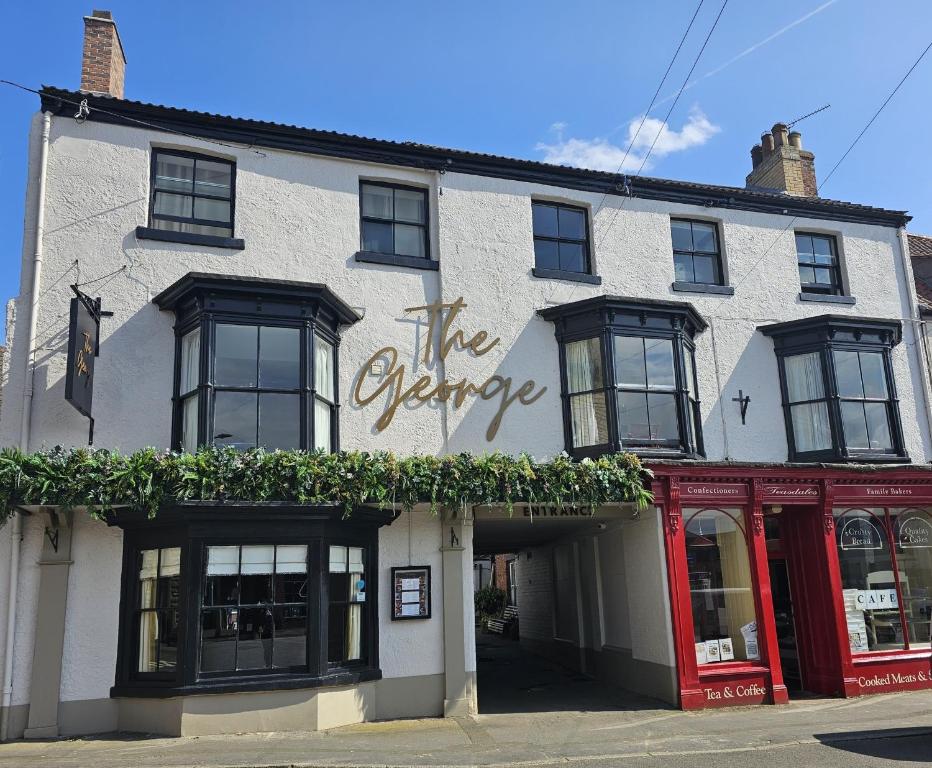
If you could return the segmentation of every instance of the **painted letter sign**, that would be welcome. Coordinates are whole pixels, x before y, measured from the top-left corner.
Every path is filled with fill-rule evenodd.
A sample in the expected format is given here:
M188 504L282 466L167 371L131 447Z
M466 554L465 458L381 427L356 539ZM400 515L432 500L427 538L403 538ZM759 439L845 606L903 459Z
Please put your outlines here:
M850 518L843 526L840 533L840 546L842 550L878 550L883 549L883 536L872 521L866 518Z
M899 532L898 536L899 544L903 549L922 548L932 548L932 523L926 516L914 516L912 517L901 517L899 523Z
M90 418L92 414L92 404L95 356L97 352L99 325L99 310L93 300L81 294L75 298L71 299L65 397L79 412Z

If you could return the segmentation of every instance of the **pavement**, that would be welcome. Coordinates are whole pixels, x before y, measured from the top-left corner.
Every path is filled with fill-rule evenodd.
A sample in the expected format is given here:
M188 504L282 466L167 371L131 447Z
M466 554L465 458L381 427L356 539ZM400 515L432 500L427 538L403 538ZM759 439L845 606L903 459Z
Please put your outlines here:
M499 641L482 639L478 648L480 715L451 719L420 719L360 724L319 732L250 734L179 738L121 734L38 742L19 741L0 745L0 768L126 768L169 768L193 766L200 768L238 768L402 766L622 766L626 768L685 768L689 766L744 768L787 766L866 767L932 765L932 691L879 695L854 699L802 698L785 705L682 712L661 703L609 688L536 657L517 654Z

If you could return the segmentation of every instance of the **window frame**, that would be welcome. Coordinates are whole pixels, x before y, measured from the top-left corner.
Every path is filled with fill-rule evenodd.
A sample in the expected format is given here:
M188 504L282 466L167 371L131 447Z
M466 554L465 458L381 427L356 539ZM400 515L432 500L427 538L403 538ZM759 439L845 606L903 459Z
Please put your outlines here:
M585 206L559 201L536 198L531 198L532 243L534 250L534 268L536 272L545 277L556 273L569 276L576 275L584 275L594 276L589 208ZM585 238L580 239L559 236L559 211L562 209L583 214ZM538 235L534 230L534 210L535 206L555 208L557 212L558 236ZM583 246L585 263L582 271L563 269L559 262L559 244L564 242ZM536 244L538 240L557 243L558 251L558 264L556 268L542 266L538 263Z
M372 253L380 256L431 262L430 233L430 218L431 214L429 189L425 187L382 180L359 179L359 224L360 232L359 243L360 253ZM391 219L365 215L363 205L363 186L374 186L391 189L393 193L393 214ZM400 190L419 193L424 199L424 224L395 219L394 204L394 190ZM422 230L423 235L424 253L423 257L400 254L395 250L395 224L418 227ZM364 229L363 225L366 221L383 224L390 224L392 229L392 252L373 251L364 248Z
M708 326L689 303L657 300L635 300L609 296L603 296L538 311L540 316L555 323L555 333L558 343L565 451L576 459L593 458L606 453L626 450L647 458L699 458L704 456L701 417L701 407L695 361L695 336ZM614 354L614 339L615 335L672 340L673 345L675 384L673 392L676 402L679 437L675 445L627 440L620 438ZM603 386L591 392L605 392L608 440L598 445L576 447L573 443L571 398L585 392L569 393L566 344L593 338L600 339ZM690 367L692 372L692 386L687 388L686 375ZM687 366L685 357L688 353L692 364Z
M778 370L788 449L788 460L792 462L909 462L905 446L892 361L892 350L901 340L901 321L866 318L861 319L832 315L823 316L758 327L761 332L773 338ZM888 396L885 402L892 447L889 451L848 447L844 434L840 403L848 398L840 397L834 357L834 351L880 353L883 361L885 382ZM786 358L809 353L818 353L825 396L819 402L826 401L832 446L827 449L799 452L792 422L785 362Z
M721 228L718 221L707 220L675 216L670 216L671 250L673 258L674 274L674 283L690 286L726 286L725 267L723 255L723 247L721 235ZM674 223L688 223L692 235L692 225L699 224L709 226L713 229L716 248L715 252L677 249L673 241L672 230ZM714 282L695 281L695 259L697 255L712 258L716 278ZM676 275L676 261L677 255L689 255L692 264L693 280L679 280Z
M108 524L123 527L123 571L116 675L111 695L164 697L200 693L269 690L351 684L380 677L378 626L378 528L393 521L394 512L358 506L345 521L343 505L256 504L187 502L160 511L159 519L151 520L144 513L123 511L108 518ZM207 588L207 555L209 546L252 545L297 544L308 546L307 633L306 664L298 666L204 672L200 671L203 599ZM136 630L138 574L132 566L141 550L176 546L182 548L178 638L178 658L175 670L163 673L135 673L139 641ZM331 665L326 657L328 632L326 555L330 544L341 542L364 549L366 589L362 635L364 661Z
M801 293L816 296L847 296L842 273L840 252L836 235L827 233L802 230L794 231L794 247L796 251L797 274L800 267L814 268L826 268L826 265L819 265L815 262L805 262L801 260L796 240L800 236L825 240L829 242L833 260L832 264L828 268L832 275L833 281L831 285L820 283L804 283L800 277L799 281Z
M237 168L235 160L207 154L164 147L153 147L151 151L149 200L147 224L150 229L170 235L194 236L221 239L233 239L235 234L236 172ZM156 189L158 155L188 158L194 161L193 171L196 179L196 169L198 160L206 161L229 165L231 170L230 193L229 198L198 193L194 189L194 183L190 193ZM200 233L163 229L157 225L155 221L165 221L217 228L227 227L227 222L205 219L199 219L194 216L194 203L195 199L204 199L226 201L230 203L229 233L225 235ZM160 191L190 197L192 201L192 216L187 217L155 213L156 194Z

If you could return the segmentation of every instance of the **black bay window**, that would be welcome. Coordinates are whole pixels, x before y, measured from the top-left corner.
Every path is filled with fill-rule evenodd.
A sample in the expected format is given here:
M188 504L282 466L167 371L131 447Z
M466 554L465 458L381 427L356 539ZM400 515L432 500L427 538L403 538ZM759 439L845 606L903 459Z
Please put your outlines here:
M323 285L285 282L190 273L154 299L161 309L173 310L176 315L176 372L173 445L189 453L204 445L232 446L236 448L297 449L333 451L339 448L338 409L338 351L340 327L358 320L357 314Z
M546 309L538 314L554 322L560 350L565 439L568 452L577 457L593 456L610 451L631 450L649 456L690 456L703 454L699 403L694 361L694 339L707 325L688 303L640 300L606 296Z
M131 512L120 512L109 521L124 528L124 560L120 638L115 695L173 695L214 691L257 690L350 683L378 677L377 584L378 527L392 522L394 513L358 506L346 519L341 505L302 506L281 504L205 503L193 501L162 509L155 521Z
M908 461L904 447L890 351L901 339L900 321L825 315L812 318L760 327L763 334L773 337L779 368L790 460L809 461Z

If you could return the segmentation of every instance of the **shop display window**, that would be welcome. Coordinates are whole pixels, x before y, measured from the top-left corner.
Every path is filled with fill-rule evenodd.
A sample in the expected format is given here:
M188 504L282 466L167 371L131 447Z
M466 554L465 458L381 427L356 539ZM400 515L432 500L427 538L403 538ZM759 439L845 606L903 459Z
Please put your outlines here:
M697 661L701 665L732 661L759 660L756 611L754 600L746 530L740 509L703 508L683 510L692 612Z
M837 547L850 648L852 653L931 647L932 628L932 508L846 508L834 510Z

